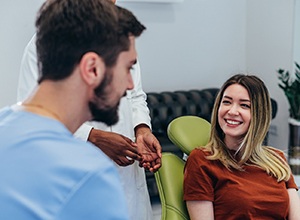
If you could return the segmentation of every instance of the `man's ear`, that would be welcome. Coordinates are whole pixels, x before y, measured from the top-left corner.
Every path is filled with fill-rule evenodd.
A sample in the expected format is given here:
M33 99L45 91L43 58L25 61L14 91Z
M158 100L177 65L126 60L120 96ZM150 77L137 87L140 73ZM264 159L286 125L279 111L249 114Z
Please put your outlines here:
M80 73L83 80L89 85L93 87L95 87L99 85L103 78L105 73L105 65L103 61L96 53L92 52L87 52L89 53L84 54L79 64Z

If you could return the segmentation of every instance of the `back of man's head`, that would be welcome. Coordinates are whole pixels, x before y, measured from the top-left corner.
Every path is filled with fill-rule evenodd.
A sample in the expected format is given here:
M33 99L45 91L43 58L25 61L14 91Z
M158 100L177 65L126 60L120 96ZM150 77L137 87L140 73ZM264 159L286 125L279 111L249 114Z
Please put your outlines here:
M118 6L117 5L118 19L119 31L126 36L131 35L135 36L136 37L140 36L141 34L146 28L145 26L141 24L133 14L133 13L126 9Z
M103 60L106 66L111 67L115 64L119 54L123 51L128 50L129 44L128 36L131 32L134 36L140 35L144 29L143 25L139 23L131 13L129 13L130 17L127 18L123 16L124 10L129 14L127 10L118 8L110 1L106 0L49 0L44 3L39 11L36 22L37 34L37 38L36 42L37 48L38 63L40 76L39 83L45 79L56 80L60 80L68 77L72 72L81 59L84 54L90 51L96 52ZM128 18L136 29L140 30L136 32L132 27L128 26Z

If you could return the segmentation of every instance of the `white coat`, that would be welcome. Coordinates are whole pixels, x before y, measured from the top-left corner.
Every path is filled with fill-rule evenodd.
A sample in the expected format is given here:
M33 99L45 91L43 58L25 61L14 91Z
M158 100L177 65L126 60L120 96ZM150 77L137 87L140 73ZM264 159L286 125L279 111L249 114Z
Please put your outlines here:
M127 91L127 96L123 97L121 100L119 108L119 122L115 125L109 127L102 123L96 122L88 122L84 124L76 131L75 136L86 141L92 128L101 129L101 130L110 131L121 134L135 141L134 128L135 127L140 124L146 124L151 128L149 112L147 105L145 92L142 89L140 67L138 63L137 63L131 72L134 84L134 89ZM124 167L118 166L116 163L120 176L122 185L126 196L130 219L135 220L152 220L153 218L149 195L148 193L144 169L139 167L138 162L136 162L131 165ZM38 74L36 49L35 40L35 34L33 37L25 48L21 64L18 88L18 101L22 101L27 98L37 85ZM116 207L117 212L118 207Z

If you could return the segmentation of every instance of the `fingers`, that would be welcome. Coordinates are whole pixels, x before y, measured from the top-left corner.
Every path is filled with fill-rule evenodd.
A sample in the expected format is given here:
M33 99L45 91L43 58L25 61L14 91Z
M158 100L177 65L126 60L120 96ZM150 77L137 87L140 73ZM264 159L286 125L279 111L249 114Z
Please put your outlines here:
M149 170L151 166L150 167L150 162L142 162L142 160L139 164L139 166L145 168L147 170Z
M153 143L156 150L156 152L159 158L163 157L162 156L162 148L158 141L156 141Z
M137 147L136 143L131 140L131 139L126 137L122 135L121 135L124 140L131 145L135 146L136 147Z
M142 167L147 170L149 170L149 171L154 173L155 172L161 167L161 158L157 158L155 161L149 162L147 162L143 161L139 163L140 167Z
M161 155L162 149L162 148L159 142L155 136L151 133L147 133L149 134L146 136L139 136L137 140L137 144L138 142L139 146L143 146L142 149L144 148L144 150L152 152L157 154L157 156L161 158L162 154Z
M142 157L138 150L137 145L136 143L132 142L131 141L130 146L128 146L125 152L127 157L129 157L131 159L141 161L142 159Z
M129 155L126 155L134 159L138 159L136 158L139 157L138 148L137 144L130 139L124 136L121 137L128 143L127 148L128 151L134 153L131 155L127 154Z
M156 161L149 170L152 172L156 172L161 166L161 158L158 158Z
M143 158L142 157L138 152L129 151L128 150L126 155L127 159L132 160L142 161Z
M123 158L119 158L116 160L114 161L120 166L124 166L122 167L130 165L134 163L134 160L132 159L130 159L126 157L121 157Z

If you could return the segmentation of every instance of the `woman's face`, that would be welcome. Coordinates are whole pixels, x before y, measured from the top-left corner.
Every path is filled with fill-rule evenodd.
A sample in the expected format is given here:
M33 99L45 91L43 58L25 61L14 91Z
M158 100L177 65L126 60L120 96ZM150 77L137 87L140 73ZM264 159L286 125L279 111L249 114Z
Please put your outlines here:
M218 112L218 119L220 128L222 129L225 135L225 140L224 138L225 143L229 149L236 150L247 132L249 128L251 118L251 114L250 110L251 106L249 95L247 90L242 86L238 84L234 84L226 88L222 97Z

